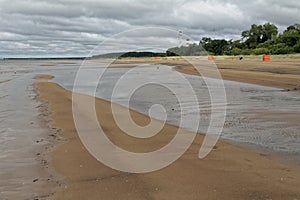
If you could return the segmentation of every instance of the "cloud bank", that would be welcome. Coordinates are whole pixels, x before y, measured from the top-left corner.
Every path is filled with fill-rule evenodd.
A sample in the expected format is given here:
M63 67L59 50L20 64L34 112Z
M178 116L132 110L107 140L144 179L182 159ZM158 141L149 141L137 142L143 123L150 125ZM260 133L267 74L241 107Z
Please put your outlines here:
M33 57L66 56L87 56L100 43L119 33L120 41L119 50L123 50L127 44L131 48L142 46L141 43L150 44L158 44L159 48L166 48L171 44L178 42L176 34L170 34L152 29L129 34L120 34L121 32L136 29L151 27L158 27L170 29L176 32L180 30L194 41L198 41L205 36L216 38L239 39L241 31L248 29L252 23L261 24L267 22L275 23L281 30L291 24L300 23L300 4L298 0L289 0L285 1L273 0L265 1L259 0L249 1L227 0L151 0L88 0L84 1L74 0L0 0L0 57ZM112 50L118 50L115 46Z

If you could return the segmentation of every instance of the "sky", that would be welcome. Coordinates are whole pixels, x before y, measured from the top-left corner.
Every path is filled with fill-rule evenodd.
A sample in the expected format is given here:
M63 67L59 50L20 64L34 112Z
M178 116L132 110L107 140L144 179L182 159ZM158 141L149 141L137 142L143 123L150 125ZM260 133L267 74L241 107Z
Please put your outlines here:
M203 37L234 39L240 39L241 32L250 28L251 24L263 24L267 22L275 23L281 32L288 26L300 22L300 0L254 0L250 1L238 0L0 0L0 57L54 57L87 56L94 54L118 51L157 49L163 51L170 47L176 46L183 40L189 39L193 42L198 42ZM182 37L177 33L182 30Z

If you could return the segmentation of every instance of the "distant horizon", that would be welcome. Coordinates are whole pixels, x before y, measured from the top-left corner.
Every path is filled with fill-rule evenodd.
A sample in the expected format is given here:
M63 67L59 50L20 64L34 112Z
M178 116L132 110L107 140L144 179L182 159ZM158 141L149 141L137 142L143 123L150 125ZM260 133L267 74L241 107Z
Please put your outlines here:
M80 56L59 56L55 57L53 56L49 57L45 56L13 56L9 57L0 57L0 60L13 59L79 59L86 58L90 58L92 57Z

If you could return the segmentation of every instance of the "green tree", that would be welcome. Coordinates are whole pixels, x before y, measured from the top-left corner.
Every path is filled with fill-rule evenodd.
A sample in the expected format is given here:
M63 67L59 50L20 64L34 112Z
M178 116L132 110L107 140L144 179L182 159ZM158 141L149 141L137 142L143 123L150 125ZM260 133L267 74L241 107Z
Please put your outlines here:
M233 48L231 52L233 53L231 54L236 56L237 55L241 55L242 54L242 50L238 48L234 48L234 50Z
M275 25L270 23L267 23L263 25L263 27L262 34L263 32L262 38L262 42L265 42L269 40L270 40L274 39L272 38L278 35L278 29Z
M262 26L260 25L253 24L250 30L242 32L242 36L244 40L246 39L245 43L248 47L249 48L256 48L256 47L260 41L262 36Z
M269 49L265 48L257 48L253 50L252 49L252 53L255 55L269 54L270 53Z
M223 39L217 39L213 40L210 38L204 37L200 42L200 44L205 50L214 54L215 55L222 55L226 49L227 51L229 47L229 42Z
M292 25L288 27L286 31L295 30L300 34L300 24L294 24L296 25Z
M284 32L280 37L282 41L282 42L291 47L292 47L297 44L297 43L300 39L300 30L294 29L290 28L285 31Z
M293 53L294 50L293 47L290 47L284 43L277 43L279 44L275 44L270 47L270 50L271 54L286 54Z
M243 49L247 49L247 45L243 42L241 40L238 40L234 41L230 41L230 47L231 49L236 48Z
M263 25L259 25L253 24L250 29L250 30L243 31L241 35L242 36L242 40L244 40L248 48L252 48L253 49L257 47L258 45L258 44L266 42L266 41L271 39L278 34L278 29L275 25L270 23L267 23Z
M202 45L204 49L204 46L210 43L211 43L212 39L208 37L204 37L200 40L199 45Z
M298 41L296 45L294 47L294 52L296 53L300 53L300 41Z

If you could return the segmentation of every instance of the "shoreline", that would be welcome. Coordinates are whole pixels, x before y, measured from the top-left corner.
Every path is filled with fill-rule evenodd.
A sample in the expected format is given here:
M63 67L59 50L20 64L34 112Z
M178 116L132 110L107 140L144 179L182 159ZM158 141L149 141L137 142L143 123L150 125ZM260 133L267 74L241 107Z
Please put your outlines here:
M55 168L52 164L52 152L63 143L63 139L59 135L63 130L59 128L52 126L52 121L53 121L51 117L52 113L51 109L49 107L49 102L40 98L41 94L34 85L38 82L45 82L54 78L54 76L50 75L37 75L33 77L34 81L33 86L33 91L36 95L34 100L40 104L37 108L40 113L40 117L39 122L43 128L47 129L46 135L44 137L48 142L43 149L40 149L36 155L37 159L41 161L41 166L44 170L49 176L47 180L48 184L51 183L51 186L47 186L52 190L46 195L40 196L35 197L37 198L48 199L52 199L56 192L60 190L64 187L66 183L65 184L64 176L58 173Z
M71 92L54 83L48 82L40 82L35 83L36 90L40 93L39 99L49 102L46 105L52 114L48 116L52 120L52 126L63 130L59 134L65 142L56 146L50 154L52 158L51 163L56 171L66 177L66 188L61 188L51 199L125 199L160 199L164 198L171 199L200 199L217 199L221 198L225 199L240 198L244 199L267 198L277 199L288 198L300 198L300 190L296 186L300 184L299 166L287 165L279 162L260 152L219 141L215 150L210 153L205 159L201 160L197 158L203 135L197 134L194 142L185 154L178 161L163 169L155 172L144 174L131 174L115 171L105 166L92 157L81 144L74 126L71 107ZM110 119L109 102L97 98L96 103L98 118L104 119L103 126L107 127L108 134L121 134L120 136L111 138L114 142L122 147L135 151L145 151L145 145L147 151L159 148L161 144L165 144L172 137L172 133L178 127L166 125L166 136L159 137L144 143L135 143L121 133ZM133 118L138 120L141 125L146 124L150 117L132 111ZM50 78L45 75L45 79ZM118 191L113 190L117 187Z
M217 57L213 62L207 60L207 57L186 57L178 58L161 59L157 61L149 59L133 59L125 60L127 59L116 60L116 63L120 64L137 63L145 63L171 65L173 69L179 72L191 75L196 75L201 76L195 67L206 70L215 65L218 69L223 79L226 80L247 83L279 88L289 91L300 91L300 67L299 69L300 58L278 58L276 57L270 61L264 62L260 59L254 58L246 58L242 61L235 59L231 59L231 57ZM213 78L214 75L211 76L207 73L204 75ZM188 63L190 59L192 63Z

